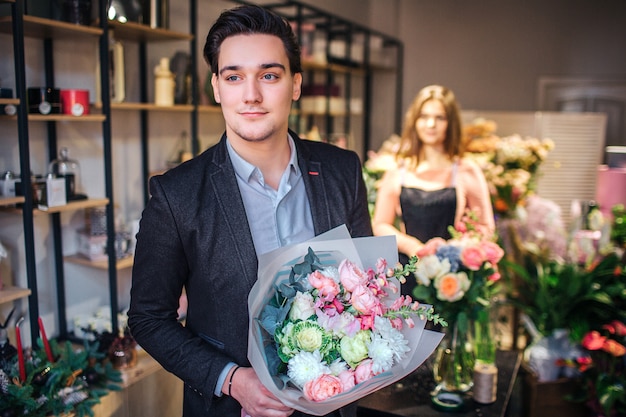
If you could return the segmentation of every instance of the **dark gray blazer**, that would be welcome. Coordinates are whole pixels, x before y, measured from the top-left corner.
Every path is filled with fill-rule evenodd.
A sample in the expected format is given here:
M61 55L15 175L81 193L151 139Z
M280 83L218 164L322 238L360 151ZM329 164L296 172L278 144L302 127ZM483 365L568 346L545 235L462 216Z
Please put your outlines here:
M183 416L188 417L212 416L227 417L240 417L240 405L229 396L215 397L213 393L218 377L229 361L249 367L247 355L248 321L247 296L257 277L257 259L242 200L227 149L225 134L220 142L192 160L150 180L151 198L143 213L138 234L132 277L131 301L128 315L130 329L137 342L166 369L183 379L185 387ZM290 132L295 141L299 163L310 203L316 235L345 223L353 237L370 236L372 232L360 162L357 154L327 144L302 140ZM184 288L188 298L187 325L183 326L176 321L179 297Z

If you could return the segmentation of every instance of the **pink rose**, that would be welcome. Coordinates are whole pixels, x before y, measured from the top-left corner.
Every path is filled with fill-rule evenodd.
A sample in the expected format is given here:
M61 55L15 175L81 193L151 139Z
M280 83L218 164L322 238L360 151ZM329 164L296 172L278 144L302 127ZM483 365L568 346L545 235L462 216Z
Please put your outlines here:
M324 374L319 377L308 382L304 385L303 390L304 396L311 401L323 401L336 395L342 392L342 383L341 379L335 376L327 374Z
M331 278L324 275L319 271L315 271L308 275L308 280L311 285L318 290L320 299L321 298L326 301L330 301L335 298L340 291L339 285Z
M416 255L421 258L430 255L434 255L439 247L448 243L441 237L435 237L426 242L417 252Z
M504 251L499 245L494 242L488 241L484 241L482 244L482 248L485 254L485 258L491 263L495 265L501 260L504 255Z
M366 273L358 268L354 263L349 260L345 259L340 263L338 269L341 283L348 292L353 292L356 287L360 285L365 285L368 281L368 277Z
M379 299L370 289L363 285L358 285L352 293L350 302L355 309L359 312L363 314L382 314L382 307Z
M365 359L357 366L354 372L355 378L357 384L366 381L374 376L372 369L373 362L372 359Z
M343 370L338 376L342 383L342 387L343 391L344 392L348 391L356 385L355 376L354 371L350 370Z
M466 247L462 250L460 255L462 263L469 269L475 271L479 270L485 260L485 254L483 250L476 245Z

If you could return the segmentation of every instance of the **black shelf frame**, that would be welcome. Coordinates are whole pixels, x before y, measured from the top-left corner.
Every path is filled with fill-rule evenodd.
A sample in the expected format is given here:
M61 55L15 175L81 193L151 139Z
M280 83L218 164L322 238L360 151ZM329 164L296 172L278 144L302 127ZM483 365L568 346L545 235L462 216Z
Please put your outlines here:
M393 118L393 128L396 133L401 131L403 111L402 111L404 48L403 42L396 38L328 12L317 7L294 0L286 0L282 2L263 3L246 0L229 0L235 3L259 5L273 11L288 20L296 23L297 27L296 32L298 39L302 39L302 27L304 23L314 22L318 30L325 31L327 36L326 49L326 55L328 63L363 71L363 133L362 154L366 155L372 144L372 120L369 116L373 110L373 78L376 70L371 60L370 47L371 37L381 37L384 47L396 48L395 79L395 94ZM352 75L350 71L343 71L346 90L344 95L347 99L344 120L344 126L350 129L350 104ZM355 62L350 59L355 34L364 34L364 51L362 63ZM331 40L345 38L346 46L344 59L333 57L330 52ZM325 117L326 135L333 133L332 129L334 116L329 112L330 89L327 89L327 111ZM326 70L326 79L327 85L331 85L336 74L329 65ZM298 101L295 106L300 106Z

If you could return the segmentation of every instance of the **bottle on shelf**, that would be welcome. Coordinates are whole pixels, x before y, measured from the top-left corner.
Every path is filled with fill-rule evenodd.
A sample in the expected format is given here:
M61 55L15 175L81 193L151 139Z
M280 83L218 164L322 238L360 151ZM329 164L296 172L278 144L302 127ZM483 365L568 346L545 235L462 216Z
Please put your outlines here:
M125 87L124 64L124 48L121 42L114 38L114 31L111 29L109 30L110 38L109 46L110 74L111 101L115 103L122 103L125 99Z
M155 104L159 106L170 106L174 105L174 91L175 87L174 74L171 72L169 58L165 57L160 59L159 65L156 66L154 70L155 80Z

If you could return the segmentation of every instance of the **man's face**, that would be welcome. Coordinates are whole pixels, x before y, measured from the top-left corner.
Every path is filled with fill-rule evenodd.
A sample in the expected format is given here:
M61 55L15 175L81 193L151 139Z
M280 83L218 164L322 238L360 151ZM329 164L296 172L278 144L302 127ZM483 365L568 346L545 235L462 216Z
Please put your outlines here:
M281 40L276 36L260 34L228 36L221 45L218 60L219 65L218 74L213 74L212 81L216 101L220 103L225 120L227 136L233 140L241 139L253 142L263 141L278 135L286 137L289 117L292 102L300 97L302 78L301 74L291 75L288 59Z

